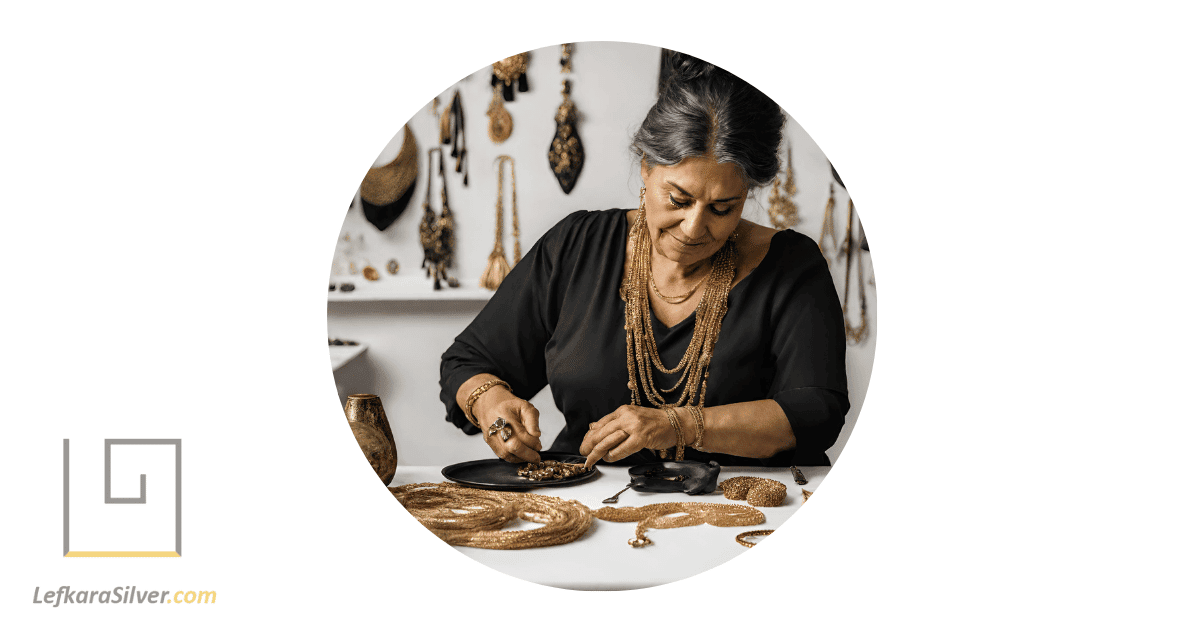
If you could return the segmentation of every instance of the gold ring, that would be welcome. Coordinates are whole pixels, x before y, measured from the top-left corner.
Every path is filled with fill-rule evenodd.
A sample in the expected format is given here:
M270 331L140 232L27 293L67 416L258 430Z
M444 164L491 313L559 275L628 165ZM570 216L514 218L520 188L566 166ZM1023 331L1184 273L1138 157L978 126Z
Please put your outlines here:
M506 442L511 438L513 434L513 429L509 426L505 425L499 432L500 437L502 442Z
M491 429L495 429L497 430L506 426L507 424L506 420L502 417L499 417L490 427Z
M774 530L767 529L763 530L757 530L749 531L738 534L734 539L740 544L747 547L754 547L757 543L752 543L744 540L749 537L760 536L768 536L774 532Z

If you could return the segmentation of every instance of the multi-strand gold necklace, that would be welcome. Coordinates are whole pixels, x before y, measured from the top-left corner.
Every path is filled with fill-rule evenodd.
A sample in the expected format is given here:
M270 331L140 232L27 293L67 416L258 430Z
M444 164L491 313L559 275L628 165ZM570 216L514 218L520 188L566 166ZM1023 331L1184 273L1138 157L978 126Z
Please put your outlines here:
M705 291L696 309L693 337L678 365L669 369L662 363L654 336L649 294L652 277L650 264L651 248L649 228L646 221L645 194L643 189L641 204L630 234L633 244L632 265L622 285L622 297L625 302L625 326L627 349L628 388L631 392L631 404L640 405L643 391L648 402L657 407L681 407L693 404L703 408L706 392L708 370L723 318L728 308L728 297L735 274L735 250L732 236L714 256ZM679 374L679 379L673 386L660 391L654 383L653 370L665 374ZM677 402L669 403L662 393L671 393L683 387Z

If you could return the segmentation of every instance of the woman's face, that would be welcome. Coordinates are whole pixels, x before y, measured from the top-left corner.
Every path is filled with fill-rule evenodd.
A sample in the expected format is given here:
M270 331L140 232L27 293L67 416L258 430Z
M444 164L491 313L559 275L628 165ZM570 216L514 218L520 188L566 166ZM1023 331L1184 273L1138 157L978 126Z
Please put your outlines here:
M685 265L700 262L716 253L738 226L749 189L739 167L731 163L719 163L708 157L690 157L675 165L650 168L643 162L642 177L646 190L646 219L654 248L659 255Z

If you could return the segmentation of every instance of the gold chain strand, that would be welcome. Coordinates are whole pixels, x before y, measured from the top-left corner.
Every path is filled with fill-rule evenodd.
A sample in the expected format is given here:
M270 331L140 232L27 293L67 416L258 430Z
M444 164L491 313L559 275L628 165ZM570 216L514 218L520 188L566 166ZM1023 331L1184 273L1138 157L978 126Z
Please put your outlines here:
M635 507L605 507L591 511L592 515L601 520L612 522L638 522L635 532L635 538L628 540L631 547L640 548L653 543L645 534L648 528L665 529L694 526L706 523L717 527L729 527L758 525L765 521L765 515L755 508L738 504L703 503L699 502L667 502Z
M502 234L503 230L503 173L505 163L509 165L512 194L511 202L512 206L514 245L514 265L520 260L519 227L517 211L515 181L515 162L511 156L501 155L495 160L499 163L498 170L496 210L496 223L494 245L493 251L488 257L486 269L479 283L480 287L490 290L496 290L512 268L508 264L504 251Z
M754 530L740 533L735 538L736 542L746 547L753 547L758 543L756 542L752 543L746 540L748 537L765 536L769 536L775 531L771 529L764 529L762 530Z
M591 511L579 501L534 494L507 493L470 488L451 483L419 483L390 488L397 499L419 522L441 539L452 545L492 549L523 549L559 545L575 541L591 527ZM504 526L516 519L542 524L539 528L527 530L501 530Z
M670 304L679 304L687 301L708 278L712 273L713 266L710 265L708 273L690 289L681 295L673 296L667 296L661 293L656 285L652 268L650 269L649 278L650 287L657 296L664 301Z

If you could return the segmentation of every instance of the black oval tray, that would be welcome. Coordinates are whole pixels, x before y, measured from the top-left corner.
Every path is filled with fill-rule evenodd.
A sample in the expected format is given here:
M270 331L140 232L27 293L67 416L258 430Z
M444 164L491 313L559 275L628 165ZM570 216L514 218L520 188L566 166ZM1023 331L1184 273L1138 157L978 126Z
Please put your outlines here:
M573 485L589 480L599 473L596 467L580 475L564 479L537 481L520 477L517 473L520 464L507 462L498 458L463 462L450 465L442 469L442 475L447 479L469 487L493 490L525 490L544 487ZM586 461L586 457L573 454L550 452L541 452L541 459L575 463L582 463Z

